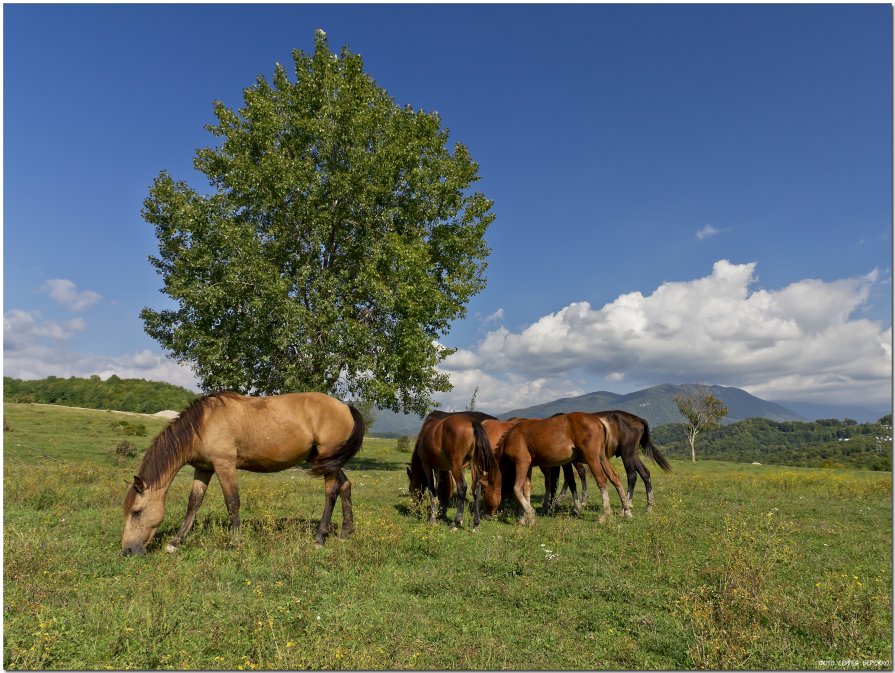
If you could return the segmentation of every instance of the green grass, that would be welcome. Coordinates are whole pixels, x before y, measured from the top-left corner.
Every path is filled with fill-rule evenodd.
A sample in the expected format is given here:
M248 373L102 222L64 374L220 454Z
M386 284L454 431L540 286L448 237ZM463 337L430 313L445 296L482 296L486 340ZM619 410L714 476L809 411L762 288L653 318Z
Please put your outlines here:
M221 490L213 482L192 533L175 555L164 554L163 545L181 523L189 488L190 470L181 471L169 493L166 519L146 557L119 556L124 481L136 472L140 459L116 458L113 447L125 437L143 449L165 422L146 418L147 437L124 436L115 430L116 413L5 404L4 463L4 667L8 669L556 669L823 668L826 661L861 668L892 667L892 475L867 472L674 461L671 475L652 468L657 508L647 516L642 484L635 493L635 518L623 521L614 492L615 517L600 525L596 488L580 520L572 518L567 500L557 514L523 528L509 515L483 522L478 532L425 524L405 491L408 454L395 450L395 440L369 439L350 467L357 531L348 542L331 538L324 549L315 549L312 534L323 508L322 482L295 470L269 475L240 474L243 530L237 544L231 544ZM544 486L538 474L532 484L537 502Z

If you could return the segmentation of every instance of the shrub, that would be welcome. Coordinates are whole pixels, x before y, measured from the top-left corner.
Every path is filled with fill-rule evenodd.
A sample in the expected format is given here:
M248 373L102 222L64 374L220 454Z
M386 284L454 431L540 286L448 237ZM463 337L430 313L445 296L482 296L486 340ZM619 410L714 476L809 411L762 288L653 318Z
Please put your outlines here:
M127 440L123 440L118 443L114 450L116 456L129 458L136 457L138 453L137 446Z
M147 436L147 429L143 423L131 422L124 420L118 420L113 423L112 427L117 431L127 436Z
M402 453L411 452L411 439L413 439L405 434L397 439L396 444L396 449Z

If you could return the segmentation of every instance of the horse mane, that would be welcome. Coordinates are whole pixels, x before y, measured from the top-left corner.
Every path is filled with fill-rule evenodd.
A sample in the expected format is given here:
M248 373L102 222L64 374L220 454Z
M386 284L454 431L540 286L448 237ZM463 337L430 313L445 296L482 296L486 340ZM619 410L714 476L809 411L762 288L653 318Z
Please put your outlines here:
M150 488L159 485L173 463L183 465L189 458L194 440L201 437L204 413L209 408L226 400L238 399L242 396L232 391L219 391L207 394L194 401L174 420L155 437L146 452L137 476Z

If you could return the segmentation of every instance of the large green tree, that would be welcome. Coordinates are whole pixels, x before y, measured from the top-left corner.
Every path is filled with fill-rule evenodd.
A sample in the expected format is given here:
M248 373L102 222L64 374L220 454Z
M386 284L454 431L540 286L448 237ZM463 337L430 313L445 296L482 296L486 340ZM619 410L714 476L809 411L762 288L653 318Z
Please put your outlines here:
M277 63L271 83L262 76L244 92L244 105L237 111L215 102L216 124L205 127L220 141L217 146L197 150L194 166L208 177L211 189L203 195L163 171L153 183L142 214L155 227L160 252L149 259L164 279L163 292L175 302L177 308L142 311L145 328L177 361L193 366L204 389L227 388L266 394L317 389L343 398L366 399L383 408L423 413L432 405L432 393L451 389L449 379L435 367L450 352L436 343L454 320L465 316L468 299L485 288L484 270L489 249L483 235L493 219L492 202L470 188L478 179L478 167L463 144L450 145L439 115L399 105L364 72L362 58L344 47L338 55L330 51L324 31L316 31L314 54L293 51L294 77Z

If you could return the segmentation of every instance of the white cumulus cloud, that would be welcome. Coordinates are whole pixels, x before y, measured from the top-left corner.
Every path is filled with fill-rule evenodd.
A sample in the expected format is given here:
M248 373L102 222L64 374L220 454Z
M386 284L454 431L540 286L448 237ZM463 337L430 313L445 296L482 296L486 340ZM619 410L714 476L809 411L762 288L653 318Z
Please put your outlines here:
M690 281L663 283L650 294L627 293L597 309L586 302L574 302L515 333L502 326L488 333L474 349L458 351L442 364L455 382L464 382L472 371L484 376L478 400L490 408L500 408L488 398L508 398L501 385L516 391L511 397L520 399L527 396L513 379L544 382L540 391L528 391L533 403L550 400L546 393L567 386L566 396L580 386L581 377L644 383L704 381L741 387L764 398L833 401L861 399L866 403L889 403L891 375L891 331L878 322L854 317L867 302L878 275L876 270L864 276L831 281L805 279L778 289L756 289L755 263L734 264L724 259L715 263L710 275Z
M198 389L196 378L190 369L180 365L162 355L146 350L135 353L113 356L81 353L73 349L68 343L74 335L86 329L86 324L80 317L63 323L43 319L38 312L14 309L4 313L4 354L3 363L4 375L22 379L40 379L48 376L71 377L88 377L98 373L103 379L114 374L122 378L142 378L150 380L165 381L193 389Z
M92 305L98 302L102 297L99 293L89 290L79 291L75 283L70 280L64 279L50 279L44 284L44 288L56 302L72 312L79 312Z

